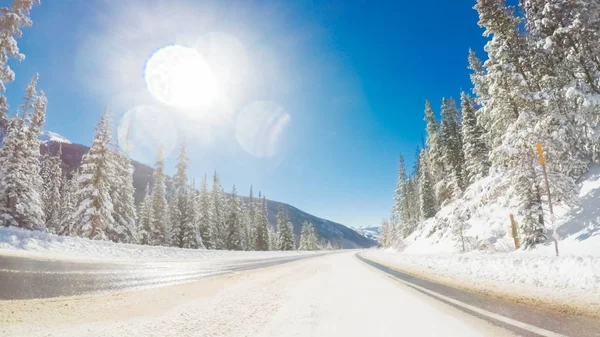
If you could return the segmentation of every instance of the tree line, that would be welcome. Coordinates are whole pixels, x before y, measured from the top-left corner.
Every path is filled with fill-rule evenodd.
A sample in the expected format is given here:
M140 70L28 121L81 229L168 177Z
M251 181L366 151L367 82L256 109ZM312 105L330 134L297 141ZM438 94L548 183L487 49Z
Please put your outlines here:
M133 167L127 153L122 153L112 140L110 112L106 111L96 126L94 138L88 152L83 156L80 168L71 174L62 171L62 147L54 155L48 152L41 156L39 139L45 122L47 99L43 92L37 92L37 74L26 88L23 101L12 116L8 116L8 103L4 94L5 84L14 80L15 74L7 63L9 58L23 59L15 39L21 36L21 29L32 24L28 14L36 0L19 0L3 10L0 20L0 134L2 143L0 151L0 225L46 231L59 235L83 237L96 240L201 249L251 250L306 250L331 249L331 243L319 242L313 225L307 222L303 223L300 238L296 244L292 225L283 206L279 206L276 230L268 224L266 198L259 192L258 198L254 198L252 188L246 201L239 196L234 185L230 194L224 192L216 172L212 178L212 189L208 190L206 174L198 190L188 178L188 162L185 144L181 145L175 174L172 180L171 188L167 189L164 158L159 148L151 185L147 185L145 197L139 206L134 201Z
M488 40L485 46L487 59L481 60L472 49L468 55L472 92L460 94L460 105L452 98L442 98L439 121L429 101L425 103L426 143L418 149L412 174L408 174L401 156L392 217L382 222L380 243L387 247L396 245L416 230L423 221L435 217L440 208L460 198L468 186L490 175L499 179L492 182L496 197L516 201L515 211L526 248L545 241L548 224L553 220L542 211L542 205L548 200L535 146L539 143L543 144L552 200L569 205L576 202L576 182L599 157L598 126L600 115L600 3L596 0L522 0L517 7L507 5L505 0L478 0L474 8L479 14L479 24ZM464 221L469 219L463 219L453 229L464 245ZM436 218L439 227L450 226L445 220Z

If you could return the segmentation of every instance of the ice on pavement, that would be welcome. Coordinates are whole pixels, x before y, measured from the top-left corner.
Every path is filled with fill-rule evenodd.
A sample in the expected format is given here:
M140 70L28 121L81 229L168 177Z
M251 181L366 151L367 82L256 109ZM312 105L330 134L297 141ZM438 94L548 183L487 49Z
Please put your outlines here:
M240 259L273 258L296 256L300 254L316 254L316 252L280 251L256 252L185 249L170 247L138 245L132 244L115 243L108 241L98 241L77 237L60 236L41 231L34 231L13 227L0 227L0 253L24 256L50 258L88 260L115 260L178 259L199 259L223 257Z

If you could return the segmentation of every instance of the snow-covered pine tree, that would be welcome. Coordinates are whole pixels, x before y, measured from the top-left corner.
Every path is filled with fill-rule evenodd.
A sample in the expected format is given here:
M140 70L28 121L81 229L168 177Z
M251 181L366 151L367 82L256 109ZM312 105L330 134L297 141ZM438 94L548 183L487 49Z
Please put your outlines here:
M22 28L31 26L32 22L29 16L31 9L34 4L39 4L39 0L15 0L10 7L1 7L2 16L0 14L0 145L2 144L9 121L7 114L8 110L8 103L4 94L6 90L6 84L15 80L15 73L8 64L10 57L20 61L26 57L20 51L16 40L22 36Z
M161 245L166 246L170 245L170 236L169 211L166 195L166 184L164 170L164 160L162 148L159 148L155 168L153 175L152 206L152 226L151 245Z
M206 248L202 239L201 233L200 218L201 214L198 206L199 194L195 186L195 179L193 179L191 187L186 190L188 190L187 203L187 211L184 213L188 214L189 220L191 223L190 227L193 234L190 236L189 247L197 249L206 249Z
M58 234L60 228L61 198L62 183L63 181L61 165L62 146L59 146L57 153L53 156L46 152L41 163L41 175L43 182L43 191L42 195L44 210L46 227L50 233Z
M332 247L331 241L327 241L327 244L325 249L328 250L334 250L333 245Z
M441 134L439 125L436 120L435 114L429 101L426 101L425 108L425 116L424 120L427 122L426 127L427 136L426 139L426 143L429 154L428 169L433 180L433 186L444 179L444 168L443 151L441 141Z
M300 239L299 250L310 251L317 250L317 239L315 233L314 226L310 222L305 221L302 225L301 235Z
M211 201L208 189L207 182L207 178L206 173L203 177L201 185L200 192L197 197L197 201L198 219L198 224L201 238L204 245L206 249L215 249L215 245L213 241L212 242L213 237L211 234L211 221L210 217L211 207Z
M478 124L473 100L464 91L461 94L462 127L464 163L466 183L470 184L483 177L487 176L489 171L489 150L484 140L484 131Z
M429 171L426 169L428 166L428 151L423 150L419 159L420 163L420 167L422 168L419 172L419 187L420 207L420 211L421 219L426 220L436 215L437 209L435 197L431 179Z
M178 247L183 248L192 248L196 243L193 215L193 210L189 208L189 202L188 198L190 194L187 187L188 179L187 175L188 161L186 151L185 143L181 144L177 165L177 170L173 180L173 193L170 202L170 221L172 230L173 244Z
M74 197L77 187L77 180L78 182L77 172L74 172L72 178L68 179L66 174L62 176L60 204L59 218L59 226L56 234L68 236L74 235L74 227L73 218L76 206Z
M112 232L114 223L113 212L113 206L110 194L114 173L114 156L109 148L110 140L110 117L109 112L105 111L95 128L96 133L89 151L83 156L77 183L77 189L74 196L76 203L76 209L73 218L76 233L80 236L98 240L107 240L106 232Z
M306 221L302 223L301 228L301 232L299 245L298 250L305 250L303 251L309 250L308 247L308 243L309 231L310 231L309 227L309 223Z
M279 249L279 236L277 232L276 233L276 229L271 226L268 227L269 246L269 250L274 251L280 250Z
M317 250L319 249L318 244L318 240L315 229L314 225L311 223L309 223L309 235L307 243L308 243L308 250Z
M390 225L390 223L387 219L383 219L380 225L379 232L380 230L380 235L378 241L381 246L386 247L386 248L391 246L390 238L392 229Z
M443 98L441 113L442 118L441 125L441 140L444 165L444 169L445 176L443 180L443 186L447 194L442 193L438 195L438 199L442 205L447 200L454 200L460 196L465 186L464 181L464 171L463 166L464 158L462 149L463 145L459 115L454 98L447 99Z
M15 117L10 120L6 133L3 146L0 152L0 224L6 226L16 226L29 229L45 230L45 219L42 196L43 190L43 183L40 173L40 156L38 139L45 119L46 99L43 93L37 93L35 87L37 79L37 74L29 84L26 90L24 101Z
M257 229L256 218L256 200L254 199L252 186L251 185L248 200L244 208L245 218L245 227L244 225L245 233L244 238L246 250L257 250L255 246L256 244L256 233Z
M226 218L226 249L229 250L242 250L243 245L242 241L243 237L243 234L241 226L241 202L238 197L236 189L234 185L231 193L229 197L229 200Z
M152 194L150 190L150 184L147 184L145 191L144 199L140 205L138 216L138 236L140 244L147 245L151 245L153 242L153 233L154 231L152 226L154 222L153 217L153 198Z
M405 167L404 158L400 154L399 159L398 179L397 181L394 199L395 203L392 210L392 221L399 232L398 237L404 237L405 229L410 220L410 216L407 195L407 189L408 179Z
M277 224L278 246L278 250L284 251L289 250L294 250L294 241L292 228L290 227L288 218L287 213L282 205L280 205L278 210L277 219Z
M113 154L114 173L111 178L111 198L113 206L113 218L115 222L111 232L107 232L108 239L115 242L130 243L135 243L139 241L136 224L137 215L134 198L135 189L133 183L133 166L128 158L115 147Z
M256 222L255 250L260 251L265 251L270 249L270 239L269 241L270 228L267 217L267 212L266 199L264 196L261 200L259 196L260 202L258 205L258 209L255 220Z
M226 210L222 187L221 187L217 173L215 172L213 176L213 184L210 199L211 204L210 225L211 241L213 245L213 249L226 249L226 241L227 229L225 225Z
M536 180L536 176L532 165L528 173L521 175L515 187L520 203L518 213L520 217L520 227L523 238L523 247L526 249L535 246L536 244L545 242L547 238L545 234L546 230L543 221L543 215L542 210L540 188Z

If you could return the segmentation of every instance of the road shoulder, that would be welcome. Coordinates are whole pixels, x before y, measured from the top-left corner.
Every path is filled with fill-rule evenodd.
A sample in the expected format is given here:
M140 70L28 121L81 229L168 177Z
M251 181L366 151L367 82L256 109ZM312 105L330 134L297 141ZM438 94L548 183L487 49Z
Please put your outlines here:
M433 276L422 271L417 271L394 265L388 261L381 261L371 256L366 257L362 254L357 254L357 257L381 272L408 283L416 285L415 289L424 293L428 290L441 295L484 310L493 314L500 315L510 320L514 320L567 335L588 336L597 336L596 332L600 330L600 322L593 317L576 314L572 309L566 310L564 306L553 306L545 304L543 299L523 297L518 297L495 290L470 287L454 279ZM419 287L423 287L426 291L420 291Z

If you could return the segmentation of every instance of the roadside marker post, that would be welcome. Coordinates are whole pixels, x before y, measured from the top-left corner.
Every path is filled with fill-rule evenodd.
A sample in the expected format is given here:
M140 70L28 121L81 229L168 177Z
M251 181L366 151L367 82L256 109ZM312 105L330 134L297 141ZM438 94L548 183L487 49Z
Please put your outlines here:
M542 167L546 190L548 198L548 203L550 214L550 220L553 231L553 240L554 240L556 256L559 256L558 239L555 226L555 221L552 204L549 184L547 175L546 164L546 159L544 155L544 152L542 144L538 142L536 145L536 149L539 157L539 161Z

